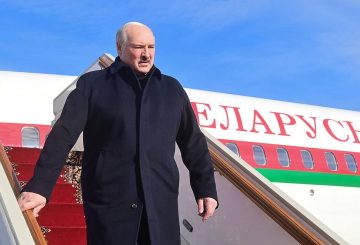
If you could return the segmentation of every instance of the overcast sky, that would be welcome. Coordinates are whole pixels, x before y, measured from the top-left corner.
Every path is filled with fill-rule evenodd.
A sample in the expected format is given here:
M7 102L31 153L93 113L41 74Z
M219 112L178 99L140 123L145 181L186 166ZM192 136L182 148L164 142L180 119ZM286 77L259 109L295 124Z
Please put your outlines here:
M6 70L71 75L78 75L105 51L115 56L115 33L122 24L129 21L138 21L143 22L152 28L156 37L156 65L165 73L176 77L185 87L302 103L360 111L360 1L332 0L303 1L275 0L198 0L118 1L42 0L36 1L14 0L0 1L1 36L0 41L0 70Z

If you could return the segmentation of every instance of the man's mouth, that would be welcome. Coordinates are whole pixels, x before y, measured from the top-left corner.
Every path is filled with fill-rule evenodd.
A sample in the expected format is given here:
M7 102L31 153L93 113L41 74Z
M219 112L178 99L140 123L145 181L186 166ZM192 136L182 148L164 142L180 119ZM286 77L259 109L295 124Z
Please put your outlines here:
M151 63L148 61L141 61L140 60L139 65L148 65Z

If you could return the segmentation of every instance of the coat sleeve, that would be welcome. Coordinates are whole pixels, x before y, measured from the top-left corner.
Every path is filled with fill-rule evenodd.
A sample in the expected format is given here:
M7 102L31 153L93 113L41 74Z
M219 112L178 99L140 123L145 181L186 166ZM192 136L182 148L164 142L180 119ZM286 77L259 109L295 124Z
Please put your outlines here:
M83 130L87 120L88 106L88 98L85 87L86 83L82 76L78 80L76 88L69 95L64 106L60 117L53 127L45 143L44 147L36 164L33 176L22 191L32 192L37 193L45 197L48 201L57 179L65 163L66 157L78 138L80 134Z
M180 149L183 161L189 171L190 179L190 183L196 199L207 197L211 197L218 201L213 167L208 149L206 140L199 127L188 97L185 91L181 88L182 97L184 102L179 129L177 135L177 143Z

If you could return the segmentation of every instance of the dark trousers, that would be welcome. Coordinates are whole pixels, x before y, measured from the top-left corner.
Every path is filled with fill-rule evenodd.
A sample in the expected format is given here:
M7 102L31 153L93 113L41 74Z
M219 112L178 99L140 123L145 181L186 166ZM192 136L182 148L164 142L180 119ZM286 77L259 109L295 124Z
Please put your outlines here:
M150 239L148 225L146 210L145 205L143 208L140 225L137 242L137 245L150 245Z

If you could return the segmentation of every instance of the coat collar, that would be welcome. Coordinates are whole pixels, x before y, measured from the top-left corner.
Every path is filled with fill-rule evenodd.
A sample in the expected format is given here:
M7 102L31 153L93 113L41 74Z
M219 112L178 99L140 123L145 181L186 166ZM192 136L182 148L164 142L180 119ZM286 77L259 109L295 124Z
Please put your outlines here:
M130 72L132 70L128 65L121 61L119 57L117 56L114 62L110 67L110 70L111 74L114 74L122 70L124 70ZM154 71L152 75L153 76L157 76L160 80L161 76L161 71L154 65L155 70ZM132 74L133 72L135 76L135 74L133 71Z

